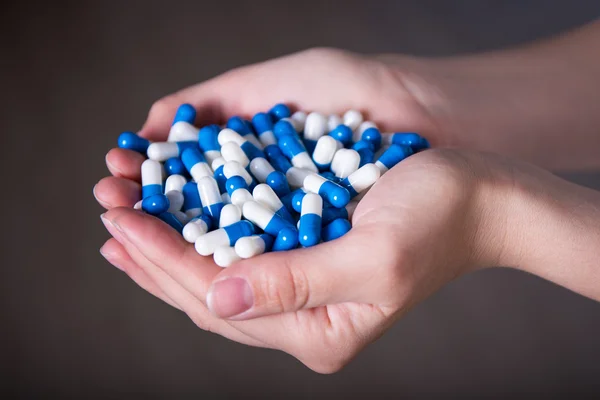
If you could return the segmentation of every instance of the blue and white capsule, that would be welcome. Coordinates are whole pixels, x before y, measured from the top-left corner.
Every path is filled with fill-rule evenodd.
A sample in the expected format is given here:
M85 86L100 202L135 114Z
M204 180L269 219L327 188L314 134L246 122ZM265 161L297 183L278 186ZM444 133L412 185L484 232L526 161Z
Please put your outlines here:
M146 198L152 195L161 194L163 193L163 184L162 186L163 178L163 168L161 164L157 161L151 160L145 160L141 166L142 197L142 199Z
M187 170L184 165L180 158L176 157L172 157L164 162L164 168L167 176L174 175L187 175Z
M248 159L253 159L257 157L265 157L265 153L255 145L249 141L244 137L235 131L229 128L225 128L219 132L218 139L220 145L223 146L227 143L232 142L239 146L243 152L244 152Z
M390 135L386 135L385 140L386 142L391 144L407 146L411 148L415 153L426 149L430 147L429 142L425 138L414 132L397 132Z
M343 236L351 230L351 223L346 219L339 218L341 219L336 219L324 227L321 233L321 235L323 242L331 241L339 238Z
M170 129L167 141L170 142L195 141L198 139L198 135L199 129L197 128L191 123L184 121L178 121L173 124Z
M202 205L198 189L197 183L191 181L184 184L182 191L184 200L183 202L182 211L190 218L194 218L202 214Z
M331 222L336 219L344 219L351 220L355 209L358 203L358 202L354 200L350 202L346 206L341 208L337 208L332 206L324 207L322 213L322 224L323 226L327 225Z
M291 116L291 111L288 106L282 103L279 103L275 105L269 110L269 113L274 121L278 121L283 118L287 118Z
M183 152L187 149L192 148L198 148L198 141L183 141L181 142L156 142L149 145L147 151L147 155L149 159L157 161L163 162L170 158L175 157L180 157Z
M251 143L258 149L262 150L263 146L259 140L254 133L252 124L238 116L234 116L229 119L226 125L226 127L238 133Z
M389 170L403 160L413 154L412 148L408 146L392 144L379 158L374 164L380 169L381 175L385 174Z
M233 224L241 220L241 208L236 205L232 204L226 204L223 208L221 212L219 223L219 227L222 228Z
M192 105L188 103L184 103L179 106L176 112L172 125L174 125L179 122L183 121L193 125L195 121L196 117L196 110Z
M298 246L298 232L295 226L287 222L281 217L267 207L255 201L249 201L244 204L242 211L243 217L252 222L264 231L269 234L276 237L273 246L273 251L279 251L292 249Z
M191 148L184 151L181 157L182 161L192 178L197 182L202 178L207 176L211 177L213 176L213 172L207 161L201 152L198 148Z
M231 204L238 206L240 210L245 202L254 200L253 197L248 188L249 188L246 182L242 176L234 175L227 179L225 186L230 198Z
M294 219L289 212L280 199L271 187L266 184L262 183L256 186L253 191L252 194L253 199L261 204L266 206L291 224L295 223Z
M165 194L169 200L170 206L169 204L168 212L173 213L177 212L181 210L184 202L183 188L187 181L184 176L178 175L172 175L167 178L165 185Z
M378 166L372 163L365 165L354 172L340 182L340 185L348 190L352 198L356 197L358 194L363 192L370 188L381 176L381 172Z
M276 139L279 140L285 136L290 136L299 137L298 133L295 128L291 120L285 118L275 123L273 132Z
M293 166L288 159L277 145L270 145L265 148L265 153L268 160L275 169L285 174Z
M221 193L225 193L226 191L225 183L227 179L224 174L223 169L224 171L224 165L226 162L223 157L219 157L212 162L211 166L214 172L214 177L217 182L219 189Z
M336 128L329 132L330 136L339 141L345 146L350 145L352 142L353 136L353 132L351 128L343 124L339 124Z
M206 159L209 164L213 163L215 159L221 157L221 152L220 154L221 147L218 141L218 136L221 128L217 125L213 124L204 127L200 129L197 140L200 148L203 152Z
M215 179L211 176L202 177L197 183L198 190L203 208L203 213L212 217L215 221L219 221L221 211L224 205Z
M262 234L243 237L238 240L235 245L235 251L240 258L245 259L251 258L258 255L262 254L271 250L274 240L273 236L264 233Z
M312 193L308 193L302 198L301 215L299 223L299 241L302 246L307 247L313 246L319 243L321 238L321 222L323 207L323 200L320 195Z
M295 111L289 118L290 121L294 127L297 132L303 132L305 128L306 118L307 120L307 115L308 114L303 111Z
M176 216L171 213L167 212L163 212L163 213L156 215L161 220L166 223L174 229L181 234L183 229L183 225L179 219L175 217Z
M303 187L305 178L310 175L315 173L312 171L295 167L291 167L286 173L286 178L291 188L295 189Z
M382 143L382 136L379 130L375 127L370 127L363 132L360 137L360 140L366 141L373 144L374 148L373 149L374 151L378 151L381 147Z
M242 237L254 235L255 231L255 227L250 221L242 220L226 227L217 229L209 232L203 235L199 236L195 242L195 250L201 255L206 256L214 254L216 248L223 246L234 246L237 241Z
M278 140L278 144L284 155L290 159L291 163L295 167L317 172L319 170L312 160L305 147L297 136L285 135Z
M271 187L280 198L290 193L290 188L284 173L275 170L271 164L264 158L255 158L250 163L250 173L261 183L265 183Z
M370 121L363 121L358 127L358 128L354 130L353 137L353 141L355 142L360 141L364 132L364 131L370 128L377 128L376 124L374 122Z
M351 110L346 111L343 116L343 124L350 128L352 131L356 131L362 123L364 120L362 113L360 111L351 109Z
M185 240L190 243L195 243L198 238L211 230L213 226L213 220L207 215L202 214L190 220L184 227L182 231L182 234Z
M144 138L143 138L132 132L124 132L119 135L118 142L118 147L124 149L135 151L145 155L150 144L150 141Z
M328 128L327 127L328 133L332 131L340 125L344 123L341 117L335 114L332 114L328 116L327 124Z
M327 135L328 136L323 136L318 139L312 155L312 159L314 163L320 171L324 171L330 169L332 161L337 151L344 147L343 146L342 143L332 137Z
M252 119L252 124L254 128L258 135L259 139L265 150L269 146L278 144L273 132L274 124L272 118L269 114L265 113L256 113Z
M306 191L318 194L320 195L332 205L339 208L346 206L350 200L350 194L347 189L317 174L310 174L304 179L303 186Z
M339 149L335 154L333 159L331 163L331 170L335 175L337 177L343 179L347 177L358 169L360 164L360 155L357 151L350 149Z
M255 184L254 180L250 174L242 165L235 161L228 161L223 166L223 173L227 179L228 179L234 176L241 176L245 181L249 188L253 188Z

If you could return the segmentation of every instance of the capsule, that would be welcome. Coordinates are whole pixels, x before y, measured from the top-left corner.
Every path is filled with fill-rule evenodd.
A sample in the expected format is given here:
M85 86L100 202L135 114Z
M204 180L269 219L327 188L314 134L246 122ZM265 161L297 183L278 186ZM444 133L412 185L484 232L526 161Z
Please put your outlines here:
M379 130L375 127L372 127L367 129L361 134L360 139L368 142L373 144L374 148L375 149L372 150L377 151L381 148L382 140L382 136Z
M293 196L291 200L291 203L292 207L296 212L301 213L302 201L305 196L308 193L302 190L297 190L299 191L295 191Z
M293 249L297 247L299 242L298 231L296 227L292 226L288 226L281 229L275 238L272 247L272 251L285 251Z
M391 144L401 145L405 146L409 146L415 153L426 149L430 147L429 142L424 138L418 134L413 132L398 132L391 135Z
M220 267L224 268L228 267L235 262L241 259L237 254L234 247L230 246L220 246L215 249L213 256L213 259L216 265Z
M198 139L198 135L199 129L190 123L185 121L178 121L173 124L170 128L167 141L170 142L195 141Z
M259 137L259 139L265 150L269 146L278 144L275 137L273 132L274 126L272 118L269 114L265 113L256 113L252 119L252 124Z
M203 152L206 159L211 166L215 159L221 157L221 152L220 154L221 147L218 141L218 137L220 130L218 125L213 124L204 127L200 129L197 140L200 148Z
M182 160L186 168L193 179L197 182L202 178L207 176L212 177L214 173L204 157L201 152L198 148L191 148L185 150L182 155Z
M339 141L345 146L351 144L353 137L353 133L352 129L347 126L343 124L339 124L336 128L329 132L330 136Z
M341 117L335 114L333 114L328 116L327 128L328 132L332 131L340 125L344 123Z
M254 144L249 141L244 137L237 132L229 128L225 128L219 132L218 139L220 145L222 146L227 143L232 142L238 145L250 160L257 157L265 157L264 152Z
M273 132L276 139L279 140L284 137L287 136L299 137L297 132L293 124L289 119L283 119L275 123Z
M169 200L167 196L161 193L155 194L145 197L142 201L142 209L149 214L155 215L159 215L167 212L170 206Z
M309 247L318 244L321 238L321 219L323 207L323 199L317 194L311 193L307 193L302 200L301 211L301 215L299 223L299 243L305 247Z
M287 227L291 227L295 229L289 222L287 222L280 216L266 206L256 201L247 201L242 208L242 213L245 218L253 223L270 235L277 236L281 230Z
M195 248L198 253L203 256L212 255L217 247L224 246L234 246L237 240L242 237L254 235L255 231L255 227L250 221L242 220L226 227L217 229L200 236L195 243Z
M334 157L336 152L343 147L342 143L330 136L323 136L318 139L312 155L313 160L318 169L322 171L327 170L331 167L331 163Z
M230 225L241 220L241 209L237 206L233 204L226 204L223 208L221 212L219 223L219 227L222 228Z
M262 254L271 250L274 240L273 236L264 233L262 234L243 237L238 240L235 245L235 251L238 256L243 259L246 259Z
M289 118L294 127L297 132L303 132L305 128L305 125L307 117L307 113L303 111L295 111Z
M152 160L145 160L142 164L141 168L142 192L142 209L148 213L154 215L158 215L165 212L169 209L169 199L163 194L162 175L163 171L162 166L159 162Z
M225 161L223 157L219 157L213 161L211 165L214 172L213 176L217 182L219 189L221 193L226 193L225 183L227 179L223 173Z
M215 179L211 176L204 176L197 183L201 201L203 205L203 213L208 215L218 221L220 217L220 213L224 205Z
M187 149L192 148L198 148L198 142L194 141L183 141L181 142L156 142L149 145L147 151L147 155L149 159L157 161L163 162L170 158L175 157L180 157L183 152Z
M221 198L223 202L224 205L231 204L232 204L231 198L227 192L221 194Z
M339 218L344 219L351 220L355 209L358 203L357 201L351 201L345 207L337 208L332 206L324 207L322 213L322 224L323 226L327 225L334 220Z
M253 200L253 196L248 189L246 182L243 177L235 175L227 179L225 186L226 186L227 194L229 194L231 203L241 208L245 202Z
M183 186L182 191L184 200L182 207L182 211L185 212L188 218L194 218L202 214L202 204L201 202L197 183L193 182L188 182Z
M275 145L270 145L265 148L265 153L268 160L275 169L285 174L292 166L289 160L284 155L279 146Z
M356 142L360 140L361 140L363 132L368 129L371 128L377 128L376 124L374 122L370 121L363 121L358 127L358 128L354 130L353 137L353 141Z
M274 121L278 121L283 118L287 118L291 116L291 111L288 106L282 103L279 103L275 105L269 110L269 115L271 116Z
M360 155L357 151L350 149L339 149L335 154L331 164L331 171L334 172L336 177L344 179L354 172L359 168L360 162Z
M340 182L340 186L341 186L347 189L352 197L356 196L369 188L379 179L381 172L378 166L371 163L372 164L367 164L351 174Z
M339 208L344 207L350 200L350 194L347 189L317 174L309 174L304 180L303 186L306 191L318 194L320 195L332 205Z
M281 171L276 171L270 163L264 158L255 158L250 163L250 171L259 183L265 183L271 187L280 198L290 193L289 185L285 176Z
M183 229L183 225L172 213L164 212L162 213L157 215L157 217L181 234Z
M172 125L174 125L179 122L182 121L186 122L190 124L194 124L196 117L196 110L192 105L188 103L184 103L179 106L174 117Z
M306 119L304 130L304 138L316 142L328 132L327 127L327 119L324 115L317 112L311 112Z
M280 216L285 220L293 224L294 220L287 209L284 205L280 199L270 186L263 183L256 186L252 193L253 199L261 204L266 206Z
M252 124L238 116L234 116L229 119L227 123L226 127L236 132L244 137L244 139L254 145L257 149L262 150L263 146L259 140L254 134Z
M227 161L235 161L242 165L245 169L249 165L250 161L246 154L244 152L239 145L234 142L229 142L222 145L221 150L222 157Z
M202 214L190 220L184 227L182 231L183 236L186 241L190 243L195 243L198 238L211 230L213 225L213 220L207 215Z
M171 213L182 225L181 230L185 226L190 219L184 212L180 211L175 211Z
M143 138L132 132L124 132L119 135L118 140L118 147L124 149L135 151L145 155L150 144L150 141L144 138Z
M290 186L295 189L302 187L304 183L305 178L310 175L315 173L312 171L303 169L295 167L291 167L286 173L286 178Z
M343 116L343 124L347 126L353 131L357 130L360 125L363 121L364 120L363 116L360 111L356 110L348 110Z
M293 203L295 196L297 196L299 192L305 193L304 189L301 187L297 189L296 189L288 194L288 195L281 197L281 200L285 207L291 212L296 211L294 208Z
M380 170L382 175L401 161L413 154L412 148L407 146L399 145L392 144L379 158L375 163Z
M294 167L305 169L318 173L318 169L312 160L310 156L298 137L289 135L279 138L278 144L284 155L290 159L291 163Z
M187 171L183 163L180 158L176 157L172 157L165 161L164 166L165 171L168 176L175 175L187 175Z
M323 242L331 241L340 238L352 229L349 220L340 218L333 221L327 225L322 229L321 235Z
M359 169L368 164L374 163L375 161L375 154L373 150L369 148L363 148L357 151L360 157Z
M179 175L172 175L167 178L165 185L165 194L169 200L170 205L167 212L173 213L177 212L181 210L184 202L184 196L182 192L183 188L187 181L183 176Z

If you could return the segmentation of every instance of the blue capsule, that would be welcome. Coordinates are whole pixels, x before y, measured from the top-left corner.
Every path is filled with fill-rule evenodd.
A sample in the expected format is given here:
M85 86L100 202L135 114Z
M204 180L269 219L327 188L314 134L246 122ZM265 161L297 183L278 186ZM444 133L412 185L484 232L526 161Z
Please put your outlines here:
M333 130L328 134L342 143L345 147L346 146L352 143L353 133L352 129L346 125L340 124Z
M363 148L357 151L360 157L360 159L359 168L360 168L365 165L371 163L373 163L375 158L375 154L372 149L368 148Z
M392 135L392 144L407 146L411 147L414 152L417 152L426 149L430 147L429 142L418 134L413 132L397 132Z
M185 103L179 106L177 110L173 121L173 125L178 122L183 121L193 125L195 121L196 117L196 111L194 107L190 104Z
M164 166L167 176L174 175L183 175L183 176L187 175L187 170L181 159L176 157L172 157L165 161Z
M277 121L283 118L289 118L291 115L291 111L288 106L282 103L279 103L272 107L269 111L269 113L273 119L273 120Z
M244 178L236 175L231 177L226 180L225 187L227 192L231 197L235 191L240 188L248 190L248 186Z
M311 193L307 193L302 200L299 230L299 242L305 247L313 246L319 243L321 238L321 218L323 207L323 199L317 194Z
M374 147L373 151L377 151L380 149L382 141L382 136L380 132L377 128L374 127L366 129L362 134L361 137L361 141L366 141L372 143Z
M298 137L298 134L292 124L292 123L287 120L279 120L274 126L273 132L277 140L281 140L282 137L287 136L291 136Z
M408 146L392 144L379 158L375 163L379 168L382 174L386 172L400 162L409 156L413 154L412 148Z
M357 152L361 150L366 148L375 151L375 147L373 143L364 139L357 142L352 145L351 149L356 150Z
M218 125L213 124L204 127L199 130L198 138L198 142L199 146L204 152L211 151L220 150L221 147L218 141L218 136L220 129Z
M338 218L333 221L324 227L321 234L322 238L324 242L332 241L341 237L350 231L351 227L350 222L346 219Z
M337 219L349 219L349 215L348 211L346 207L339 208L331 206L327 207L324 207L322 213L322 225L325 226Z
M140 153L145 154L150 144L150 141L144 138L143 138L132 132L124 132L119 135L118 142L118 147L124 149L135 151Z
M217 182L217 183L220 193L225 193L227 192L225 184L227 180L226 176L224 174L224 165L220 165L214 172L214 177Z
M182 192L184 198L184 202L182 207L182 211L184 211L190 218L191 214L195 214L195 216L201 213L203 207L201 202L200 197L198 190L197 183L191 181L186 183L183 187Z
M265 153L269 162L276 170L281 172L285 174L292 166L292 165L288 159L277 145L271 145L266 147L265 148Z
M155 194L145 197L142 201L142 209L149 214L156 215L162 214L167 211L170 205L169 200L166 195L161 193L159 194Z
M300 189L296 191L295 191L291 199L291 206L296 212L301 213L302 201L306 194L307 193Z
M273 243L272 247L272 251L285 251L294 249L298 246L299 240L298 230L292 227L287 226L281 229L277 235Z
M234 246L239 238L253 235L256 231L255 225L249 221L245 220L241 220L223 228L226 233L228 237L230 242L230 246Z

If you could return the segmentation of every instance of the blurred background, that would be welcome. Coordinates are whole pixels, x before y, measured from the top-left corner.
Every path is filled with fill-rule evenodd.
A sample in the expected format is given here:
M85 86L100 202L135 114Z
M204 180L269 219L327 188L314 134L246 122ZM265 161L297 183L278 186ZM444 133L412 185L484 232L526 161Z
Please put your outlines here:
M105 398L273 398L387 397L420 398L469 396L504 397L513 394L556 396L600 393L600 305L535 277L507 270L488 271L461 278L415 308L386 335L341 372L331 376L317 375L286 354L243 346L197 329L184 315L145 293L97 253L108 235L100 221L101 208L94 200L91 187L107 173L103 159L121 131L139 129L153 101L178 89L209 78L231 68L314 46L333 46L361 52L401 52L432 56L474 52L512 45L570 29L600 16L599 0L343 1L262 2L206 1L81 1L63 2L4 2L0 16L0 59L3 197L2 219L8 228L2 239L0 290L0 392L18 397ZM600 189L600 174L584 173L567 176L576 182Z

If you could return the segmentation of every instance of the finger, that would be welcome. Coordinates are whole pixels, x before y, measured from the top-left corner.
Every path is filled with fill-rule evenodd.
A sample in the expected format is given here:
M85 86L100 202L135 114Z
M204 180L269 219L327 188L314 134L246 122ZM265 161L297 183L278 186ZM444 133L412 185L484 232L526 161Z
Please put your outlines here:
M314 247L285 252L270 253L256 258L242 261L222 271L215 279L210 288L207 302L210 310L218 317L240 320L346 302L363 302L368 301L370 283L376 279L377 270L369 253L369 238L363 231L354 229L341 238L331 242L320 244Z
M127 179L114 177L105 177L96 184L93 189L93 194L96 199L104 208L109 209L116 207L133 207L141 198L141 185L138 183Z
M114 211L120 209L116 209L108 212L102 216L102 220L108 230L123 247L128 253L133 261L149 276L152 281L188 315L197 326L204 330L217 333L232 340L245 344L260 347L270 347L269 345L246 334L236 329L225 321L214 318L206 308L204 304L174 280L160 268L151 262L128 240L128 236L124 235L123 231L112 223L110 218L114 217ZM171 230L165 223L162 229ZM126 210L135 213L140 213L136 211Z
M181 310L181 308L160 289L150 278L131 258L123 246L115 239L111 238L104 244L100 250L100 253L113 265L124 272L136 283L143 289L177 309Z
M107 167L113 176L128 179L135 181L140 182L141 178L141 165L146 158L144 155L127 149L114 148L109 151L106 156L105 159Z
M195 251L194 247L185 241L180 234L155 217L131 209L119 208L107 212L106 217L115 225L124 232L129 242L146 258L152 263L160 268L175 281L197 298L204 303L209 284L222 269L215 265L211 258L201 256Z

